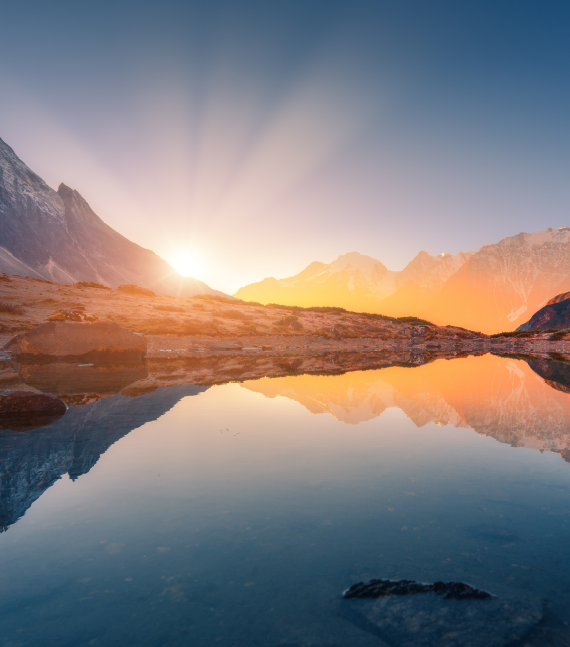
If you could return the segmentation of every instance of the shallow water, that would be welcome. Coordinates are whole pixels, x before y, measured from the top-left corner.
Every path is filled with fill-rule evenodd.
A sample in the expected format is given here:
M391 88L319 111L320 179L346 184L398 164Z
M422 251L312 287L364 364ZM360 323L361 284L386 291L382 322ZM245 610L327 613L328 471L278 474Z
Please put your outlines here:
M416 368L393 368L334 376L294 376L210 387L174 386L133 398L117 394L68 411L60 421L30 432L0 432L1 513L5 530L0 536L0 646L171 646L377 646L405 644L400 634L383 635L356 615L354 606L340 594L353 583L373 578L463 581L503 599L534 605L544 617L516 645L570 645L570 486L570 464L562 458L570 440L570 398L564 391L551 387L523 361L488 356L436 362Z

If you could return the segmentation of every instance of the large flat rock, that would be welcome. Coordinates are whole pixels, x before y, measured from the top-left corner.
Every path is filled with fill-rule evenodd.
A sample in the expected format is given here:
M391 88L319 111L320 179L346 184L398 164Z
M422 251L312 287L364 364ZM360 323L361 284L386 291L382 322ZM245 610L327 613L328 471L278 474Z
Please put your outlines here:
M92 323L66 322L50 322L43 324L32 330L17 336L4 347L18 357L41 358L39 357L62 358L76 357L81 358L109 356L117 356L133 358L145 356L147 349L146 339L110 321L100 321Z

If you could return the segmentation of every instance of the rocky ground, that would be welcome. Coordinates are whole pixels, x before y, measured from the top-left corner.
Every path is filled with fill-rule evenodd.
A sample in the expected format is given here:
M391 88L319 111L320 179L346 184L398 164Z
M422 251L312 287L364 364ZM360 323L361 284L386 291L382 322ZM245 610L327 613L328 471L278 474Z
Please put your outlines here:
M0 344L4 344L16 334L30 329L48 320L90 321L106 319L114 321L132 331L146 335L149 346L149 357L158 357L165 353L184 353L224 351L220 343L233 344L233 349L286 350L353 350L390 347L396 344L424 343L428 345L444 342L450 344L484 340L487 336L454 327L426 325L413 317L393 318L344 311L339 308L300 308L280 306L269 306L210 296L183 298L153 295L144 289L116 290L54 283L16 276L0 275Z
M570 349L570 341L563 338L551 341L552 333L538 331L529 337L494 337L452 326L425 325L413 317L392 318L379 315L347 312L339 308L300 308L281 306L269 306L208 296L187 298L153 295L141 288L141 292L98 288L46 282L36 279L0 274L0 347L20 332L27 331L48 320L112 320L134 332L144 334L148 342L148 357L190 356L231 351L285 353L293 352L312 353L323 351L363 351L392 350L412 346L424 346L428 349L531 349L538 352L563 352Z

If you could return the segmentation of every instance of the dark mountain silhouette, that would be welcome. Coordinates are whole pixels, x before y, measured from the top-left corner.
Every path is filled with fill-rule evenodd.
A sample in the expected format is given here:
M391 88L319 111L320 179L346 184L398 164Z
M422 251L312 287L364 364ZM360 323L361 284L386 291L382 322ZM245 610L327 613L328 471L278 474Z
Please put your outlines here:
M570 292L565 292L551 299L545 306L541 308L532 316L530 320L517 328L517 331L526 331L556 329L561 330L570 329Z
M8 145L0 139L0 272L66 283L82 281L94 282L115 288L122 284L134 284L151 289L157 293L179 296L192 296L198 294L224 294L195 279L182 277L165 261L150 250L142 248L114 230L97 216L78 192L61 183L56 192L22 162Z
M66 473L74 480L89 471L110 446L133 430L150 421L158 419L184 397L199 394L209 387L190 385L157 388L156 391L132 398L118 394L81 407L70 408L63 418L48 426L26 432L0 431L0 532L5 530L23 516L30 506L56 481Z

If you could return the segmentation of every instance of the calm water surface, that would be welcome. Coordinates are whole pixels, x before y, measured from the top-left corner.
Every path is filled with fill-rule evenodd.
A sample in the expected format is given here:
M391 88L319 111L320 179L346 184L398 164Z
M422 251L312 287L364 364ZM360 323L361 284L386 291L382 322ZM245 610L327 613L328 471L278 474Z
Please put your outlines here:
M334 376L300 376L210 387L173 386L131 399L119 394L68 411L61 421L29 432L0 432L1 512L5 531L0 534L0 646L157 646L396 646L347 616L342 591L355 582L374 578L463 581L496 595L532 600L544 610L543 620L517 645L570 645L570 464L563 459L570 437L570 396L548 384L523 361L489 356L431 363L414 369L396 368Z

